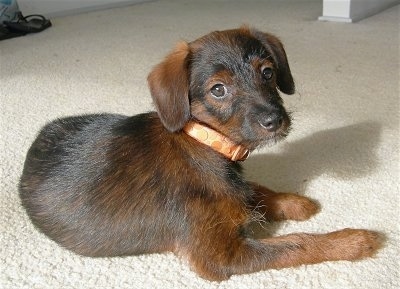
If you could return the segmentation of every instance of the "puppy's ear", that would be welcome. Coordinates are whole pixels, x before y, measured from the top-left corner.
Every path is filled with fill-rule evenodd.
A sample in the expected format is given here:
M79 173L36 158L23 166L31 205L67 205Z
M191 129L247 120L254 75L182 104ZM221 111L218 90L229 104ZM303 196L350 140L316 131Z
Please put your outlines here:
M183 42L178 44L174 50L159 64L151 71L148 77L148 82L152 98L160 118L163 124L169 131L174 132L182 129L190 117L189 95L189 78L188 63L189 47L187 43Z
M276 36L255 30L251 30L252 34L270 51L272 51L274 60L277 66L277 83L279 90L286 94L293 94L295 91L295 85L293 79L288 62L285 50L280 40Z

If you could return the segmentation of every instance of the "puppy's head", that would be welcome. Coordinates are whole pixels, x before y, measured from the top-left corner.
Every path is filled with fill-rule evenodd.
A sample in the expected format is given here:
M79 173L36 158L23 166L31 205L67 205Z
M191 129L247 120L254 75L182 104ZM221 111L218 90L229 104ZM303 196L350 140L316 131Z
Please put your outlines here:
M165 60L155 67L148 77L151 94L158 113L165 127L172 132L182 129L188 120L192 118L209 126L225 135L238 144L244 145L251 150L271 139L275 140L286 135L290 125L290 121L278 91L288 94L294 94L294 84L284 49L279 39L272 35L255 30L243 27L239 29L213 32L190 43L181 43L175 49Z

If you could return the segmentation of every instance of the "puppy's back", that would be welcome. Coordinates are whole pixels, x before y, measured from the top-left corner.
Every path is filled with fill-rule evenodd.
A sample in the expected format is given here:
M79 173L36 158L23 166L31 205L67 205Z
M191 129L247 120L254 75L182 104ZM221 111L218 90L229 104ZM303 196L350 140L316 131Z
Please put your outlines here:
M135 254L165 250L154 244L164 244L169 247L166 234L174 232L160 227L169 211L156 206L163 206L163 198L157 199L162 193L153 188L162 188L158 183L162 177L163 172L158 171L154 161L162 159L163 150L157 150L157 145L164 129L155 114L144 114L129 118L124 116L108 114L90 115L60 119L46 125L41 131L28 152L19 186L22 203L36 227L58 243L82 255L97 256L109 256ZM167 242L160 242L159 237Z

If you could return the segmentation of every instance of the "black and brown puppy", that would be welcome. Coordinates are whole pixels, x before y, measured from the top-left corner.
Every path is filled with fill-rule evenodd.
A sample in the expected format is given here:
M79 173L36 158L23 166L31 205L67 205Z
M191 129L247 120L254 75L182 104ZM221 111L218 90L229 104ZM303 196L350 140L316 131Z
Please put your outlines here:
M234 274L247 273L270 268L279 268L332 260L354 260L372 255L379 246L378 235L372 231L349 229L321 235L303 233L257 240L250 235L246 226L260 214L271 220L305 220L318 211L317 205L306 198L293 194L276 193L243 179L238 161L246 158L249 152L266 143L284 137L288 132L290 121L278 92L294 94L294 84L283 46L275 36L242 26L240 29L213 32L191 43L180 43L172 53L151 72L148 79L151 92L157 111L129 117L111 114L89 115L59 119L45 126L29 150L20 184L20 193L22 202L34 224L49 237L64 247L86 256L116 256L171 251L187 258L194 270L206 279L223 280Z

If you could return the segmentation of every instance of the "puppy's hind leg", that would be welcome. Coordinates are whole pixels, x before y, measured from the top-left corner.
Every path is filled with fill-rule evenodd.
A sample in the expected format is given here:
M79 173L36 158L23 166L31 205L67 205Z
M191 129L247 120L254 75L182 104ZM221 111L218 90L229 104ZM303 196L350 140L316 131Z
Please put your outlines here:
M260 185L254 183L250 183L254 193L252 203L251 205L257 210L262 213L267 220L273 221L294 220L302 221L308 219L319 211L319 205L315 202L303 196L292 193L278 193Z

